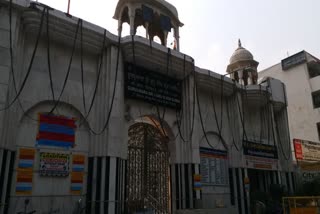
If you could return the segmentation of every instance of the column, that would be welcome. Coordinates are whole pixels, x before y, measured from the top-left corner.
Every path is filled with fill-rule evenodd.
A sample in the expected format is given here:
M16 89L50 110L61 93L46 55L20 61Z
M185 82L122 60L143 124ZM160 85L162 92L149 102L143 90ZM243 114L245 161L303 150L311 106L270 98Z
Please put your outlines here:
M252 73L250 72L248 72L248 77L247 81L248 85L252 85L253 84L252 77Z
M128 12L130 25L130 35L135 35L135 30L134 26L135 18L135 11L133 7L132 6L128 8Z
M245 192L247 199L248 214L252 213L251 212L250 205L250 188L247 192L246 190ZM247 168L244 168L244 178L250 178L248 176L248 172ZM250 180L249 181L250 183Z
M243 70L239 70L238 73L239 80L239 84L243 84L242 85L244 84L243 77Z
M163 44L166 48L167 46L167 40L168 32L166 31L162 32L164 33L164 38L163 36L164 39Z
M118 22L118 36L121 37L122 31L122 22L121 18Z
M146 35L146 39L149 39L149 28L148 30L149 26L149 22L145 22Z
M174 36L176 40L177 51L180 51L180 46L179 37L180 39L179 32L179 27L175 27L177 28L174 28Z

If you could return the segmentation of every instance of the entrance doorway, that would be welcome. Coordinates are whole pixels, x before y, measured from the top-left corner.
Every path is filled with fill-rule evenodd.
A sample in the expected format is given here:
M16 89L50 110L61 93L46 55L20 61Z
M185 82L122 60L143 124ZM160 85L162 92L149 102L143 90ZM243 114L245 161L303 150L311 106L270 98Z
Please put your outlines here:
M168 140L159 129L148 123L139 122L133 125L129 128L128 153L127 176L127 180L128 208L129 213L139 213L139 211L145 211L149 210L153 213L169 213L170 202L169 175L169 161Z

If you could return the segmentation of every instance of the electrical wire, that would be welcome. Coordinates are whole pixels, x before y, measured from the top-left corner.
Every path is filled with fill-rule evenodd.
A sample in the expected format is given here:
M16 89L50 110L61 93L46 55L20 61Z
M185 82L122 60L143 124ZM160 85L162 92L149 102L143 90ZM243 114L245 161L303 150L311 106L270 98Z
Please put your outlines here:
M13 63L12 36L12 0L10 0L9 19L9 23L10 33L9 37L10 41L10 52L11 70L10 68L13 78L14 89L16 93L16 94L13 100L8 105L1 109L0 110L0 111L4 111L8 109L17 101L23 90L25 86L27 80L31 72L31 70L37 49L40 38L41 33L42 31L44 16L46 9L47 8L43 8L43 11L42 11L40 24L39 31L37 36L35 45L31 58L28 68L27 72L24 78L21 86L19 90L17 90L17 87L14 73L13 68ZM20 102L20 107L22 107L22 106Z
M237 93L234 95L236 96L236 100L239 114L240 118L240 120L242 127L242 147L243 145L244 140L248 141L248 136L247 138L246 130L243 117L244 117L244 113L242 111L244 110L241 110L240 105L240 103L239 98Z
M274 121L276 126L275 128L273 122L271 123L272 133L274 141L275 143L275 138L277 138L278 141L280 146L280 150L285 160L288 161L290 159L291 155L291 150L289 145L290 152L289 150L289 156L286 155L284 151L284 148L283 147L281 138L279 132L276 118L274 116ZM276 130L276 137L275 136L274 130ZM270 86L271 93L272 95L272 89ZM268 85L270 85L270 82L268 82ZM268 100L270 100L270 97L268 97Z
M103 130L98 131L94 131L91 127L90 130L94 135L100 135L105 131L108 126L111 115L113 108L113 106L115 95L117 84L118 75L119 65L120 52L121 40L121 36L119 36L118 41L117 52L116 67L114 83L112 97L109 110L107 115L107 119L102 129Z
M193 108L192 113L193 111L192 115L193 115L190 134L189 139L191 140L193 135L195 120L195 116L196 100L195 102L196 96L196 75L194 61L193 62L193 75L194 79L193 84Z
M47 26L46 28L47 42L47 59L48 67L48 71L50 82L50 87L52 95L53 102L54 100L55 102L55 97L53 84L52 77L51 63L50 54L50 44L49 27L49 16L50 16L49 12L49 8L47 8L47 24L46 22Z
M237 151L240 151L241 148L238 147L235 142L234 133L231 127L230 127L232 138L233 145L234 145ZM230 116L229 107L228 103L226 103L226 112L229 125L231 124Z
M180 118L179 120L178 114L178 110L176 110L176 116L178 131L178 133L182 141L185 143L187 142L183 136L181 131L182 117L182 116L184 113L182 106L181 107L182 110L180 112ZM183 71L185 77L186 69L186 56L184 53L183 66ZM178 134L176 137L177 139ZM179 121L180 119L180 123Z
M80 56L81 72L81 78L82 92L82 96L83 106L85 114L87 113L86 106L85 94L84 83L84 74L83 57L83 22L81 19L80 24Z
M196 90L196 96L198 109L199 117L201 125L202 130L206 141L209 146L213 149L217 149L214 147L217 146L219 143L221 139L221 136L219 136L219 140L217 144L214 146L211 144L208 138L203 122L203 120L201 112L199 97L198 91L198 87L197 83L195 84ZM194 78L196 78L195 76Z
M67 84L71 69L71 67L75 50L76 49L77 35L78 37L79 26L81 21L80 20L82 19L78 19L78 20L77 24L74 38L72 51L71 56L70 58L68 67L66 76L63 83L62 89L57 100L55 100L55 103L53 107L49 112L49 114L52 114L53 112L57 107L60 102L62 96L64 92L65 88Z
M220 100L221 104L220 108L221 106L220 113L221 119L221 123L220 123L221 125L219 125L217 113L216 109L215 100L214 102L212 87L210 91L211 103L213 108L214 116L216 124L218 130L219 138L222 138L222 122L223 110L222 111L223 105L222 103L223 99L223 85L222 80L223 82L222 78L224 77L221 77L221 89L220 93L221 95ZM209 77L211 77L210 71L208 70Z
M98 68L98 72L97 77L93 94L88 111L87 112L82 121L80 121L80 126L82 125L85 120L86 122L92 110L95 100L99 84L102 68L102 64L103 60L105 47L106 37L106 30L104 30L103 41L100 54L100 60ZM83 97L83 104L85 104L84 95ZM84 90L83 80L82 82L82 86L83 90Z

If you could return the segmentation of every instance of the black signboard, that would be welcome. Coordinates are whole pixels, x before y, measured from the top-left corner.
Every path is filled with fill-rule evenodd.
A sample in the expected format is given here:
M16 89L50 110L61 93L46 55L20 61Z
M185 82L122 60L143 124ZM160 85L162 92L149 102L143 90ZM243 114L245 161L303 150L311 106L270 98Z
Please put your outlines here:
M256 143L248 141L244 141L244 147L243 145L244 150L244 154L247 155L259 157L275 159L279 159L278 158L277 148L275 146L258 143Z
M302 51L289 57L281 61L283 71L284 70L286 70L292 67L303 63L306 62L306 55L304 51Z
M125 65L125 94L127 98L131 98L140 99L150 103L160 105L177 109L181 109L181 81L175 79L167 76L135 65L128 63Z

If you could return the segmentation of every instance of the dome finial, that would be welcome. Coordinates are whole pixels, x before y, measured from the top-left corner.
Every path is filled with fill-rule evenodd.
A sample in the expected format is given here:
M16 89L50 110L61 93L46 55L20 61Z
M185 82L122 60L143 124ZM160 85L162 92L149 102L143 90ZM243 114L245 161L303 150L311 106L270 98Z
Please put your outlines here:
M239 48L242 47L241 41L239 37L238 42L238 46Z

